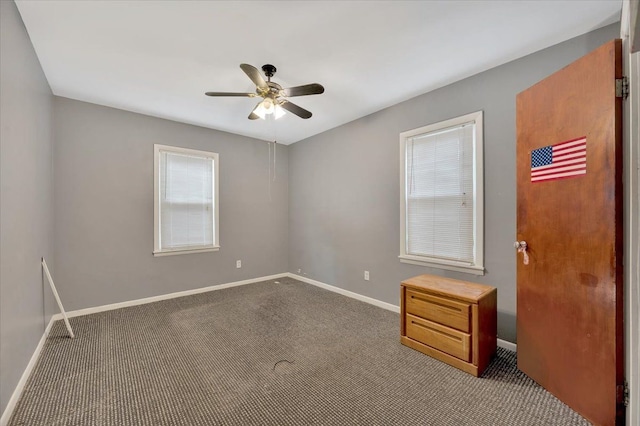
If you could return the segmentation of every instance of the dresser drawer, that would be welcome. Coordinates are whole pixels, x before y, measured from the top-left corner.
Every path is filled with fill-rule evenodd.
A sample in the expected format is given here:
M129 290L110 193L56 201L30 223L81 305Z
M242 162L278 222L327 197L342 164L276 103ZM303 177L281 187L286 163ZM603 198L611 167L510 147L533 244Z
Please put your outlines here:
M470 304L443 298L407 289L406 294L405 308L407 313L445 325L467 333L470 331Z
M466 362L470 362L470 335L441 325L409 314L406 314L406 336L417 341L446 353L462 360Z

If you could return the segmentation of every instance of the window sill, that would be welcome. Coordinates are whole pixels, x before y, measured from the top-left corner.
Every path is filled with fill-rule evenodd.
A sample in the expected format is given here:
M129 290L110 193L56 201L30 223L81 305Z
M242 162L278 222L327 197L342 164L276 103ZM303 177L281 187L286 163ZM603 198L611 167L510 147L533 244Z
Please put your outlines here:
M177 255L187 254L200 253L219 251L219 246L214 247L210 247L199 249L184 249L176 250L154 251L152 256L157 257Z
M400 255L399 258L401 263L403 263L429 267L460 272L476 275L484 275L484 267L481 266L471 265L459 262L442 260L420 258L419 256Z

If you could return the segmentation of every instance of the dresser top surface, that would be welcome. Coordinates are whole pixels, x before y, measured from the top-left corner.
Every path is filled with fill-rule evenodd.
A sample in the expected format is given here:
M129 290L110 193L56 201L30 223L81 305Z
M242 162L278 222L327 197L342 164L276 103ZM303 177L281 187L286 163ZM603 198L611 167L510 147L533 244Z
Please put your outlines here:
M463 281L432 275L421 275L402 281L402 283L405 287L428 291L432 293L443 295L453 295L457 298L471 302L476 302L491 293L496 291L496 288L491 286Z

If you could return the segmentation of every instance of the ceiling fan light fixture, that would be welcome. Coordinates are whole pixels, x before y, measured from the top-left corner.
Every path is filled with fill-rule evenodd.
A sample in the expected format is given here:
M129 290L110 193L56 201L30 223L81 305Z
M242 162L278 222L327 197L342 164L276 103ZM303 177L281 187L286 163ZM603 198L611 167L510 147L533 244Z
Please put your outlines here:
M263 105L263 102L262 102L254 109L253 113L257 115L259 118L264 120L266 117L266 111Z
M266 117L266 115L273 113L273 104L268 98L266 99L265 99L261 102L259 104L254 111L254 113L264 120Z
M274 105L273 100L269 98L265 98L263 102L262 101L262 105L265 111L265 114L273 114L274 110Z
M269 98L265 98L257 107L253 112L262 119L266 119L266 116L269 115L274 114L276 120L286 114L285 113L284 109L280 107L280 105L275 104L273 100Z
M275 119L279 119L280 118L286 114L285 110L279 105L275 105L274 109Z

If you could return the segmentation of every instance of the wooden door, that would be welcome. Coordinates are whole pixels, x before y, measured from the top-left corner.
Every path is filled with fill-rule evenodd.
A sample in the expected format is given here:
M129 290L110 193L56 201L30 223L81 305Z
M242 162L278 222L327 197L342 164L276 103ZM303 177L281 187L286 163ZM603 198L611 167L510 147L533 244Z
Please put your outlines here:
M517 355L519 368L569 406L597 425L624 424L624 408L621 404L621 387L623 383L622 218L622 182L621 99L615 95L615 79L621 77L621 41L613 40L517 95L517 240L527 242L528 265L522 252L517 252Z

